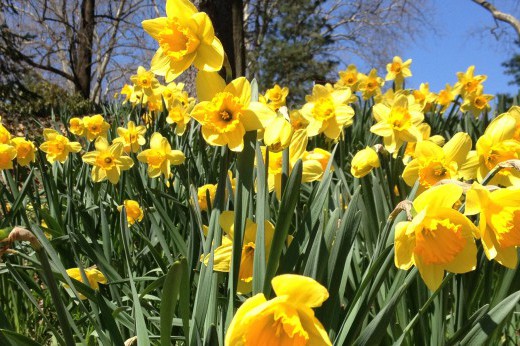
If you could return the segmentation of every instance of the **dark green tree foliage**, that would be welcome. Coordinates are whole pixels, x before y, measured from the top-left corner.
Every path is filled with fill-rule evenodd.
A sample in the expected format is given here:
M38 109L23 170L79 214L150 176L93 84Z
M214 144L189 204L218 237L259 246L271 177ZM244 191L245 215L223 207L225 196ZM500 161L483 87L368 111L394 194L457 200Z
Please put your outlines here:
M25 40L30 39L29 35L18 33L9 29L4 20L6 14L16 12L10 0L0 2L0 101L16 99L24 99L35 96L23 85L22 80L28 71L21 63L21 58L17 54L20 44Z
M513 80L508 83L511 85L515 85L520 86L520 54L515 54L511 59L503 63L502 66L506 68L505 73L505 74L513 76Z
M289 0L278 2L275 11L268 14L259 10L254 6L261 6L263 1L251 1L250 6L255 9L252 14L259 16L252 23L258 27L250 27L245 31L249 34L258 34L257 30L260 26L266 29L261 42L256 48L254 43L248 48L249 74L257 78L262 92L276 84L289 87L288 104L300 104L304 101L305 95L311 93L313 83L323 83L329 81L333 81L335 68L338 62L330 54L334 42L330 36L322 33L329 32L326 19L321 15L322 11L317 10L326 2L322 0Z

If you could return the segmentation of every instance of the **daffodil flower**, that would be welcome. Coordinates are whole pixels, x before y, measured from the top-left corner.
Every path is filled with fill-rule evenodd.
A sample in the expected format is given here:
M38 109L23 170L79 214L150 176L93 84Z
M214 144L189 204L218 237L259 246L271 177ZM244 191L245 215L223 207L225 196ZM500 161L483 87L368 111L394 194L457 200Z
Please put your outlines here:
M240 346L253 345L260 342L264 345L309 345L324 346L332 344L324 327L315 316L312 308L319 307L329 296L327 289L313 279L304 276L291 274L285 274L274 277L271 283L276 294L275 298L268 300L260 293L246 300L237 311L227 331L225 342L225 346Z
M205 71L219 71L222 67L224 56L224 51L221 43L215 35L213 25L208 15L203 12L198 12L195 6L188 0L166 0L166 17L162 17L143 21L142 24L145 31L159 43L159 48L151 61L151 69L156 75L165 76L166 82L170 82L177 77L193 63L197 69Z
M16 159L17 163L21 166L28 166L30 163L35 161L35 153L36 149L34 143L22 137L14 137L11 142L15 147L17 151Z
M93 116L87 116L83 117L83 124L85 132L84 133L89 141L93 141L99 137L107 137L107 132L110 127L110 125L106 122L101 114L98 114Z
M16 148L10 145L2 143L0 143L0 170L7 169L12 169L13 167L13 160L16 158L17 152Z
M486 175L500 163L507 160L520 159L520 142L514 138L518 126L515 117L508 113L504 113L492 121L488 126L484 133L478 140L476 144L476 148L479 160L479 166L477 172L477 181L482 182ZM520 184L520 172L510 168L503 168L495 175L489 183L494 185L511 186Z
M358 89L362 92L362 99L367 100L373 97L381 96L381 89L384 84L383 78L379 77L376 69L372 69L367 76L361 76L361 80L359 83Z
M403 179L409 186L413 186L418 178L423 190L429 188L444 179L460 179L469 180L475 178L478 165L478 159L475 151L471 151L472 143L470 136L464 132L459 132L452 137L442 148L433 142L426 140L417 143L415 149L415 157L405 168L402 175Z
M350 126L353 122L354 110L347 104L353 100L350 88L334 90L330 84L324 86L316 84L313 88L312 94L306 97L306 103L301 110L302 115L306 118L309 123L307 127L308 136L312 137L322 133L327 137L334 140L338 139L344 127Z
M75 135L80 136L84 135L85 131L85 129L84 124L82 119L77 117L74 117L69 120L69 131Z
M88 284L91 288L95 290L99 290L99 283L106 284L107 280L103 273L101 272L94 266L94 267L84 269L85 276L87 276ZM73 279L85 283L82 276L79 268L71 268L66 270L66 273ZM85 295L79 294L79 298L82 300L86 299ZM69 287L68 285L64 285L65 287Z
M91 174L93 182L101 182L107 179L113 184L115 184L119 182L121 171L130 169L134 163L131 157L123 155L123 144L119 142L114 143L109 146L107 139L103 137L99 137L95 143L96 150L88 153L84 154L82 158L84 162L93 166Z
M123 205L117 207L118 211L121 212L124 206L126 214L128 225L132 225L136 222L141 222L144 216L144 213L138 202L134 200L124 200L124 201Z
M395 81L396 89L402 89L403 85L404 79L412 76L410 68L412 62L411 58L403 62L402 58L398 56L394 56L394 57L391 63L387 64L386 68L387 74L385 80L389 81L394 80Z
M472 93L476 91L479 86L488 78L484 75L478 75L474 76L475 65L468 67L467 72L457 72L458 82L454 86L456 93L461 95L462 97L466 97L467 95Z
M206 142L215 146L228 146L230 150L238 152L243 150L244 143L243 138L246 131L254 131L265 127L277 114L263 103L251 101L251 84L243 77L237 78L227 85L217 73L200 72L197 76L197 94L201 102L195 106L191 113L192 117L202 125L202 134Z
M62 135L55 130L51 129L44 129L43 133L45 141L39 146L41 150L46 153L46 157L48 161L52 164L56 161L63 162L67 159L69 153L75 153L79 152L82 148L80 143L76 142L70 142L68 138Z
M451 207L459 201L463 191L461 187L453 184L448 184L431 188L416 198L412 204L417 213L412 221L399 222L395 227L395 266L406 271L414 264L417 268L424 282L430 290L435 291L440 285L444 276L444 271L455 273L465 273L476 269L476 257L477 251L473 235L478 232L476 227L463 215Z
M129 121L126 129L123 127L118 127L117 132L119 136L118 138L114 139L113 143L121 142L124 146L124 150L127 154L131 152L136 153L142 145L146 144L146 139L143 137L146 132L146 128L143 126L135 126L135 123L133 121Z
M512 187L491 191L475 182L467 193L466 199L465 214L470 215L479 214L479 235L486 255L489 260L494 260L507 267L513 269L517 267L518 258L517 247L520 246L520 188L516 187Z
M391 154L399 149L404 142L416 142L420 140L422 135L417 126L424 120L424 116L421 110L421 105L414 102L412 95L408 96L401 94L397 94L395 100L391 106L384 103L379 103L373 106L373 114L377 123L370 128L371 132L383 137L385 147Z
M250 292L252 288L253 270L253 264L254 254L256 246L255 242L257 229L257 224L247 218L245 228L241 258L238 284L237 289L242 295ZM226 211L221 214L219 221L221 227L226 234L222 239L222 245L215 249L214 255L213 270L221 272L229 272L231 263L233 245L234 229L234 212L230 211ZM268 259L272 239L274 235L274 225L265 219L264 224L265 255ZM203 262L207 265L211 254L209 254L203 257Z
M137 159L141 162L148 163L148 176L151 178L159 177L162 173L167 180L170 177L171 165L179 165L185 162L185 157L181 150L172 150L170 144L167 139L162 136L161 134L156 132L152 136L150 140L150 149L145 150L138 154Z
M380 166L379 158L375 150L367 146L366 148L356 153L352 160L351 165L351 173L354 177L359 178L363 177L370 173L372 169Z

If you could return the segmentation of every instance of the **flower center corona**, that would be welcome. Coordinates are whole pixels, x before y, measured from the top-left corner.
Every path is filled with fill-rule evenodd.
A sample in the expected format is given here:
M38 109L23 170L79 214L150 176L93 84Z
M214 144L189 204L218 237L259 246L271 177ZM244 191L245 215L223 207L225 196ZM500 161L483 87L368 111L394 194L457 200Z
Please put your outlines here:
M186 55L193 52L198 47L199 43L198 39L193 35L189 28L181 25L176 18L168 18L168 26L162 30L159 35L158 41L165 54L176 60L180 60Z
M436 264L446 264L452 262L457 255L461 252L465 245L466 241L462 234L462 226L451 223L449 219L438 220L438 218L430 221L428 225L416 233L416 244L414 252L421 257L422 261L427 265Z

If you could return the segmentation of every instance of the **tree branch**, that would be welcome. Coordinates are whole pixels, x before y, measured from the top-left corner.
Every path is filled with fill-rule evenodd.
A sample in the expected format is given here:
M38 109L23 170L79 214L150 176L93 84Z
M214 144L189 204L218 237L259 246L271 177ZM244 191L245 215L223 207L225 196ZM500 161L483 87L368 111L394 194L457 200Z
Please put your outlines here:
M501 21L510 25L515 31L518 37L519 42L520 40L520 22L517 18L510 14L499 11L494 5L487 1L483 0L471 0L475 3L479 5L484 8L491 13L491 14L496 20Z

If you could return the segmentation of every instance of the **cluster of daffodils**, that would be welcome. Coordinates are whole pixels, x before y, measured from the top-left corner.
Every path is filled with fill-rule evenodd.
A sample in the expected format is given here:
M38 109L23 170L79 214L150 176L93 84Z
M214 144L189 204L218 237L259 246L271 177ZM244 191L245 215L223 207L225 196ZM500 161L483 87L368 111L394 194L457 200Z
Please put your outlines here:
M158 112L167 111L166 122L171 125L175 125L175 133L181 136L185 131L190 119L189 115L194 105L195 99L189 96L184 89L184 83L179 83L171 82L166 85L161 85L153 71L147 70L140 65L136 75L131 76L132 85L126 84L122 89L120 94L125 96L124 103L129 102L134 106L147 107L148 112L142 119L148 124L153 120Z
M28 166L30 163L35 161L35 153L36 149L34 143L22 137L13 137L3 124L0 116L0 170L9 169L13 169L13 162L16 161L21 166Z

